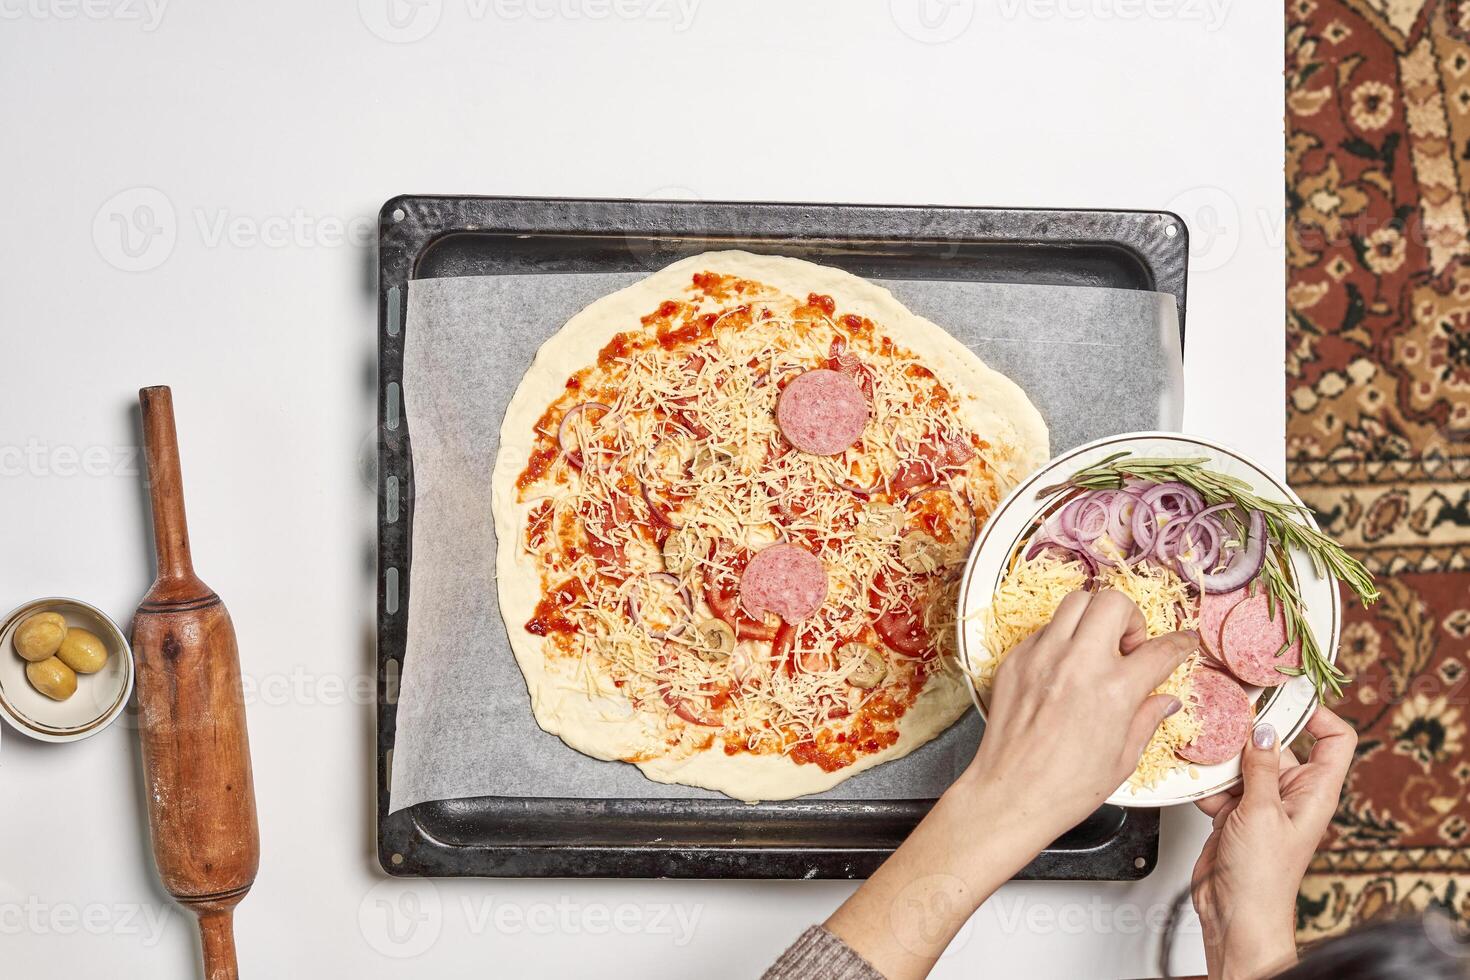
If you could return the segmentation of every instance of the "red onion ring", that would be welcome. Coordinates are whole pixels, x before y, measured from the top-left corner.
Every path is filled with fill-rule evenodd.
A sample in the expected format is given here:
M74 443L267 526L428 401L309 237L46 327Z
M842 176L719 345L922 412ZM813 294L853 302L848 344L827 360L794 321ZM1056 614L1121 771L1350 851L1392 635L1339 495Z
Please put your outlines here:
M1076 503L1079 498L1075 498L1064 506L1054 515L1057 522L1057 529L1064 538L1076 541Z
M1132 557L1125 563L1131 567L1148 558L1151 554L1160 530L1156 515L1151 505L1138 498L1135 504L1130 526L1133 538Z
M1136 503L1131 521L1131 531L1134 539L1145 552L1151 547L1158 534L1160 527L1153 505L1140 499Z
M583 457L580 451L569 448L567 438L569 425L576 416L590 409L598 409L608 413L612 411L611 406L598 402L584 402L576 405L567 410L558 426L557 439L559 448L566 457L569 464L578 469L583 467Z
M1153 556L1163 564L1172 565L1178 548L1179 540L1188 528L1188 521L1181 519L1175 519L1162 526L1152 549Z
M1202 591L1215 594L1233 591L1246 585L1259 574L1264 563L1268 537L1264 515L1259 511L1252 511L1249 516L1246 543L1231 559L1225 568L1217 572L1204 574L1200 583Z
M1077 508L1074 519L1075 529L1074 536L1083 543L1094 541L1106 532L1108 525L1110 496L1103 496L1108 492L1100 492L1097 496L1087 495L1079 498L1075 504Z
M1188 523L1182 536L1185 550L1192 553L1202 547L1204 553L1187 557L1180 555L1175 556L1177 561L1195 566L1196 574L1193 580L1198 584L1198 571L1213 568L1218 559L1224 532L1213 519L1207 518L1202 521L1197 517Z
M1197 515L1175 517L1162 527L1151 549L1151 556L1161 564L1175 571L1198 587L1202 571L1212 568L1218 559L1224 532L1212 515L1207 515L1203 520ZM1193 554L1198 549L1203 553Z
M861 487L855 484L842 481L838 481L837 485L859 497L865 499L877 492L882 488L884 480L881 477L878 481L866 487Z
M664 631L653 630L644 622L640 612L638 598L640 590L635 582L633 590L629 594L627 602L630 617L654 639L663 640L678 636L685 628L688 623L682 623L670 630ZM685 605L686 610L694 610L689 591L677 577L667 572L648 573L647 578L671 582Z
M1042 526L1041 530L1049 539L1070 550L1080 550L1080 543L1063 529L1060 513L1053 513Z
M684 526L674 521L669 515L665 507L655 502L646 482L639 476L637 479L642 497L654 521L672 530L679 530Z
M1087 568L1087 576L1084 582L1084 588L1090 587L1099 574L1099 567L1094 557L1085 550L1070 548L1053 541L1040 540L1032 542L1025 553L1026 560L1032 560L1044 551L1050 551L1065 560L1078 560Z
M1128 554L1132 553L1134 538L1131 519L1134 511L1141 505L1135 496L1125 491L1118 491L1113 497L1109 505L1107 535L1120 550Z
M1226 531L1214 515L1234 508L1233 503L1224 503L1205 508L1190 518L1176 545L1173 557L1180 568L1188 571L1190 581L1199 586L1202 573L1216 569L1226 540ZM1186 557L1182 552L1199 550L1203 553Z
M1173 481L1154 485L1142 494L1141 499L1161 510L1174 514L1192 514L1205 507L1205 502L1198 492L1184 483ZM1171 498L1177 503L1174 507L1164 502Z

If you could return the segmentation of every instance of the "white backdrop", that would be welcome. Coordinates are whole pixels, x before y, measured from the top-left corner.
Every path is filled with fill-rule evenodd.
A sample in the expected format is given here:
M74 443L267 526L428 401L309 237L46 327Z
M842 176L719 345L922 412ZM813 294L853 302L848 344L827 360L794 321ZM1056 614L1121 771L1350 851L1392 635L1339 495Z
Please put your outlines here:
M386 0L176 4L151 0L0 0L0 132L5 133L0 370L0 607L55 593L84 597L125 621L152 577L132 406L140 385L174 386L197 566L233 611L245 666L263 844L262 874L236 919L246 976L754 976L805 924L822 919L853 887L844 883L389 881L373 865L372 577L373 501L369 478L375 345L370 240L377 206L395 193L418 192L1176 209L1195 231L1188 309L1188 426L1279 465L1283 450L1282 29L1276 5L1215 0L758 0ZM134 731L122 724L85 743L52 747L0 732L0 927L7 976L183 979L196 971L192 922L162 897L148 858ZM1159 907L1185 882L1204 823L1184 812L1166 815L1162 868L1139 885L1010 885L982 910L942 963L939 975L1151 976ZM1179 965L1199 967L1198 935L1184 937Z

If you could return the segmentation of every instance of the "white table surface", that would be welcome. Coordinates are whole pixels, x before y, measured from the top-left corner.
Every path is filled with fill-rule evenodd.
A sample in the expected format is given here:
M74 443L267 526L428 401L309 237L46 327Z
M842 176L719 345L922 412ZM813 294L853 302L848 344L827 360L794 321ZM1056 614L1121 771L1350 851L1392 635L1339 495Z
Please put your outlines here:
M1279 7L1214 0L856 0L826 3L629 0L416 0L167 4L161 0L0 0L0 132L5 133L0 370L0 607L55 593L85 597L125 622L152 577L133 418L138 386L174 386L197 566L232 609L244 661L263 850L260 878L236 917L245 976L754 976L805 924L822 919L854 886L831 882L390 881L374 866L372 667L373 497L369 480L375 347L370 238L378 205L395 193L418 192L1176 209L1196 228L1188 307L1188 429L1224 439L1277 466L1283 454L1282 43ZM185 978L197 971L193 922L159 891L148 854L134 731L122 723L84 743L55 747L0 733L0 956L7 977ZM1205 828L1195 812L1166 813L1160 869L1140 884L1011 884L982 909L940 965L938 976L1153 977L1158 908L1183 886ZM1183 937L1175 966L1199 968L1198 934Z

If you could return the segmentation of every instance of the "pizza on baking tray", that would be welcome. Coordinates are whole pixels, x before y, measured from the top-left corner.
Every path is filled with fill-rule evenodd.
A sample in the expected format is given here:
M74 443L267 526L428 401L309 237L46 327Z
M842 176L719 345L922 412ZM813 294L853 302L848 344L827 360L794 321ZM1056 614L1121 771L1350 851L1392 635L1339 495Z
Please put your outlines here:
M694 256L587 308L544 346L506 413L494 483L500 601L540 726L590 755L636 763L650 778L716 789L746 800L787 798L824 789L862 769L913 750L952 723L969 703L952 659L958 578L976 530L1009 487L1048 455L1044 424L1022 392L938 327L910 313L885 290L843 272L792 259L727 252Z

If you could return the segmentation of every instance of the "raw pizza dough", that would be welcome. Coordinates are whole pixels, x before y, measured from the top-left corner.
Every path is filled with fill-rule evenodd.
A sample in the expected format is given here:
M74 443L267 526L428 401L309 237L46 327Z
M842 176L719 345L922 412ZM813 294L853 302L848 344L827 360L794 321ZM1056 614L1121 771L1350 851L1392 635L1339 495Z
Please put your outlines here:
M796 298L816 294L831 297L838 312L871 319L876 331L914 355L959 402L957 415L993 447L987 459L997 478L997 497L1048 458L1048 434L1040 414L1016 384L990 368L942 328L906 309L888 290L840 270L790 258L726 251L691 256L588 306L545 342L507 407L493 480L493 509L498 540L497 577L500 605L515 656L525 676L537 724L579 751L598 759L634 762L650 779L716 790L745 801L779 800L820 792L874 765L904 756L938 735L962 715L969 704L963 681L952 664L929 676L921 692L897 723L897 741L830 772L814 764L799 764L781 753L726 752L709 732L670 718L664 704L638 711L620 689L579 669L574 658L547 655L549 640L526 631L545 593L536 558L522 546L535 500L521 501L517 481L531 462L537 422L566 391L568 379L592 365L617 334L640 329L640 321L667 301L688 297L695 274L710 273L754 281Z

